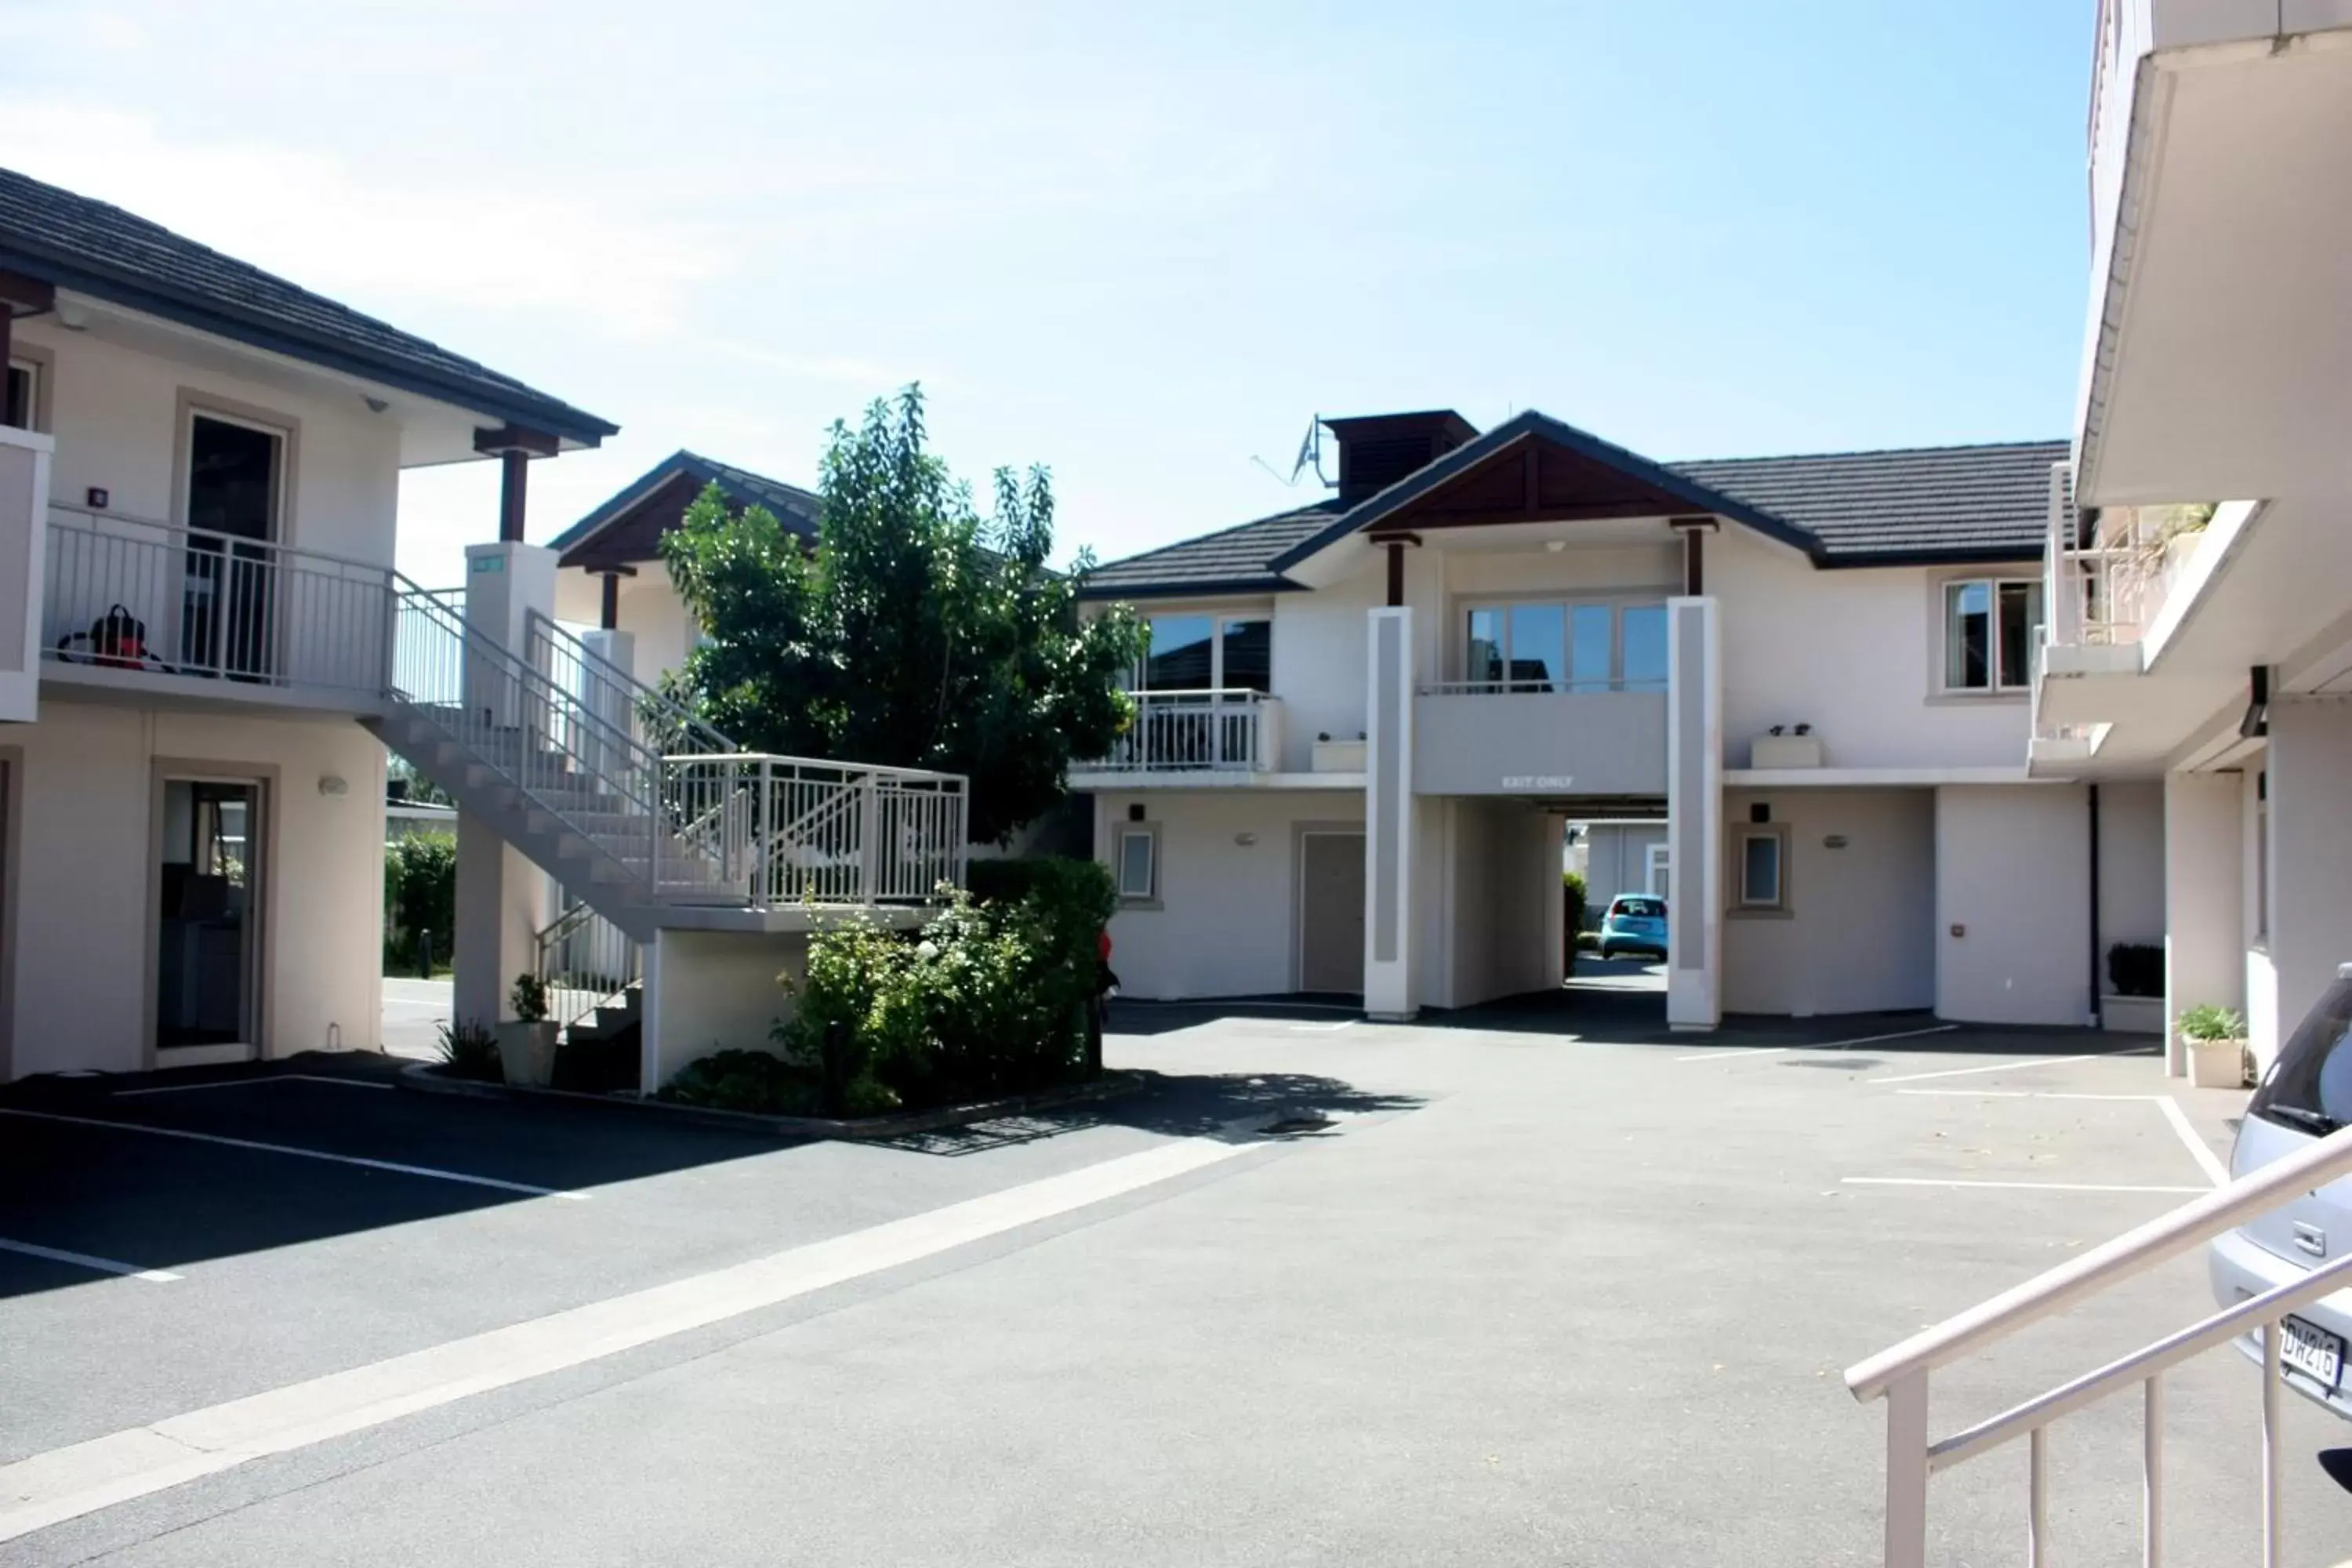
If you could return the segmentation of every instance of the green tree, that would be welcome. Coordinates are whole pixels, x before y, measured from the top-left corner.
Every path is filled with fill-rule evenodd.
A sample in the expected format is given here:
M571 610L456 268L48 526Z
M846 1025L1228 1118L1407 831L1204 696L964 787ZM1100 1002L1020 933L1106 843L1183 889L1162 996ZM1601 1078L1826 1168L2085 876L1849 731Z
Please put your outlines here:
M836 422L822 465L820 528L813 553L759 506L731 516L715 487L700 496L662 542L663 557L682 595L709 635L675 678L677 693L746 747L784 753L950 771L971 777L970 838L997 843L1060 800L1069 763L1105 753L1134 713L1122 688L1143 643L1139 624L1123 606L1081 617L1077 593L1092 557L1082 553L1068 574L1049 571L1055 508L1046 470L996 471L992 516L980 517L969 489L925 448L924 399L913 386L893 402L877 400L856 429Z

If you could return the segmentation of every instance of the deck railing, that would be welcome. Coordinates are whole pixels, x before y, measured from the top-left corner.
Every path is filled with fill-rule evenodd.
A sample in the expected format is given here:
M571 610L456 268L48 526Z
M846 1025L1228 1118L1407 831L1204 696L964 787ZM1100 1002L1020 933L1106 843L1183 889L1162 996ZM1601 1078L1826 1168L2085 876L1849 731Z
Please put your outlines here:
M394 616L393 573L389 568L267 541L253 540L119 513L52 504L49 513L43 603L43 656L57 663L281 687L301 686L377 695L385 688Z
M567 1028L595 1012L598 1007L623 996L642 978L642 951L639 943L586 903L575 904L537 935L536 974L547 990L550 1020Z
M2263 1362L2261 1393L2262 1486L2259 1508L2265 1568L2279 1563L2280 1334L2283 1318L2352 1282L2352 1252L1937 1441L1928 1421L1931 1375L1953 1361L1998 1344L2027 1327L2352 1172L2352 1129L2345 1129L2213 1191L1851 1367L1844 1378L1856 1400L1886 1402L1885 1562L1886 1568L1922 1568L1927 1560L1928 1489L1932 1475L2022 1438L2029 1449L2021 1521L2025 1563L2041 1568L2048 1562L2046 1431L2053 1423L2101 1399L2137 1386L2143 1395L2143 1561L2152 1568L2161 1563L2163 1537L2163 1373L2184 1360L2259 1332Z
M932 900L940 883L962 885L967 863L967 784L962 775L758 753L677 756L665 759L664 804L679 849L675 870L666 864L660 895L672 901L743 903L759 910L813 905L919 904Z
M1280 753L1280 702L1264 692L1240 689L1139 690L1129 694L1137 708L1134 723L1116 741L1108 756L1085 763L1079 771L1119 773L1202 772L1266 772L1276 768Z

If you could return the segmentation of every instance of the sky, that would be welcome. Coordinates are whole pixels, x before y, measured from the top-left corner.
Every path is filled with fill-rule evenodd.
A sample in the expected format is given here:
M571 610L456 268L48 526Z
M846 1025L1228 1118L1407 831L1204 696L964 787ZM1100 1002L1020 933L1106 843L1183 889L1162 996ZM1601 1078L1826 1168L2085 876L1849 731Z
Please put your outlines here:
M1452 406L1482 428L1531 405L1659 459L2064 437L2080 360L2087 276L2084 123L2091 62L2092 0L1775 0L1102 4L757 0L514 5L450 0L5 0L0 6L0 164L111 201L520 378L623 426L603 447L532 465L529 536L545 541L678 447L811 485L828 426L912 381L927 390L935 449L983 493L992 468L1045 463L1054 473L1061 549L1110 559L1317 500L1315 478L1284 483L1314 417ZM454 581L463 545L495 536L497 476L482 463L404 476L399 564L414 577Z

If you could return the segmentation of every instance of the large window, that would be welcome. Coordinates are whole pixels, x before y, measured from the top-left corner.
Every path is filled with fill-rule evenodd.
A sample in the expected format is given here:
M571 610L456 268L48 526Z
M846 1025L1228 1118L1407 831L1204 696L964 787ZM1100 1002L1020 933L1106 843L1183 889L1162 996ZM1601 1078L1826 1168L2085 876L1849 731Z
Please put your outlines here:
M1168 690L1236 689L1271 691L1271 622L1265 618L1197 615L1169 615L1148 617L1149 650L1135 677L1137 689Z
M1464 679L1475 688L1516 691L1665 690L1666 684L1664 607L1660 605L1622 605L1607 602L1532 602L1470 607L1466 613Z
M1127 902L1146 902L1158 899L1158 834L1156 826L1149 825L1123 825L1118 833L1116 872L1118 897Z
M2033 580L1978 579L1944 584L1944 687L1950 691L2019 691L2030 689L2042 616L2042 584Z
M1782 912L1788 909L1787 867L1789 835L1786 826L1763 826L1742 828L1738 837L1737 865L1737 909L1750 912Z

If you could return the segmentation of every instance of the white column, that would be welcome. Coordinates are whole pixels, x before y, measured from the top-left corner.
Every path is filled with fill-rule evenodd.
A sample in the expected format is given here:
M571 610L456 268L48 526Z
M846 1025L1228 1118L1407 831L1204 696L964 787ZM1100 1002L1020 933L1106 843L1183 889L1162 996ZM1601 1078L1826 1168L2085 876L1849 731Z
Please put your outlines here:
M614 629L595 629L583 633L580 640L589 654L609 667L617 678L593 681L583 696L594 717L602 721L614 737L636 737L637 722L627 684L634 679L634 634ZM592 732L583 743L587 769L601 784L608 781L625 763L622 754L605 754L608 746L617 752L616 744Z
M2276 982L2275 1026L2270 1038L2252 1041L2263 1067L2352 957L2352 705L2338 700L2288 699L2271 704L2268 757L2268 805L2271 908L2269 949Z
M508 1016L507 996L514 977L535 965L535 934L554 916L552 883L527 858L506 844L491 826L470 813L461 813L458 825L457 904L452 950L454 1018L489 1024ZM530 610L552 616L557 553L541 547L508 542L467 547L466 616L467 626L522 658L527 655L526 626ZM467 660L468 705L501 728L527 727L533 705L505 674L501 662L469 657ZM516 742L524 748L533 743L526 734Z
M1668 1023L1675 1029L1713 1029L1720 1021L1721 925L1723 869L1721 685L1717 601L1703 597L1674 597L1667 602L1669 660L1667 755L1669 897Z
M2186 1074L2185 1048L2171 1030L2171 1021L2188 1008L2207 1003L2239 1011L2244 1005L2244 937L2242 926L2241 774L2232 773L2168 774L2164 782L2167 1075L2179 1077Z
M1415 915L1415 813L1412 789L1413 612L1409 606L1374 608L1369 612L1368 655L1365 1010L1372 1018L1411 1019L1419 1006L1413 958Z

